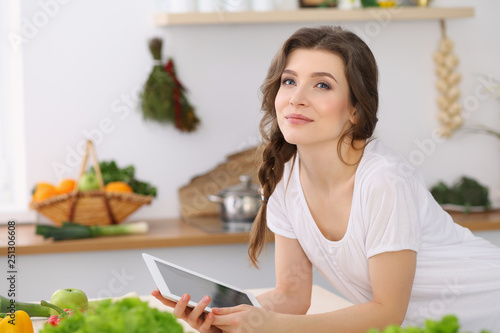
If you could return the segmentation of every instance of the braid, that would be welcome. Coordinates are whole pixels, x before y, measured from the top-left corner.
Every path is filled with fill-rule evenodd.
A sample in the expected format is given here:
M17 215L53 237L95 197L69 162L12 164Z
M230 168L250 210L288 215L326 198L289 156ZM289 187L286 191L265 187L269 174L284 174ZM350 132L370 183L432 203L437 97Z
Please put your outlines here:
M250 261L253 266L258 267L258 259L267 240L269 232L267 226L267 201L282 178L284 170L284 164L295 154L296 146L290 144L285 141L280 131L276 130L272 135L271 140L263 149L262 158L262 162L258 171L258 176L262 187L261 194L263 196L262 205L253 223L250 235L250 244L248 252Z

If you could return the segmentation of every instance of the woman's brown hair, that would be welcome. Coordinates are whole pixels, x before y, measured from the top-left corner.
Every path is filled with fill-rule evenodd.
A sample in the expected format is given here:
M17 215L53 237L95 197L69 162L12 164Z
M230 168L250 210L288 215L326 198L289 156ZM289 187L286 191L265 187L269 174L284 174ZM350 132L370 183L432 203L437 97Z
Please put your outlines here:
M343 60L345 75L350 87L349 92L350 104L355 107L355 121L350 128L343 133L339 141L337 152L342 161L341 144L347 140L354 149L354 140L368 139L372 136L377 120L378 98L378 71L376 61L369 47L355 34L338 27L323 26L315 28L302 28L295 32L283 45L273 59L265 80L261 87L263 96L261 108L264 114L259 127L262 138L262 162L258 171L258 175L262 188L263 203L253 224L250 236L249 257L253 266L258 267L258 258L267 239L268 234L266 213L267 209L267 201L282 178L285 163L295 156L297 150L296 146L286 142L278 126L275 105L275 99L281 84L281 77L286 65L289 54L296 49L312 49L329 51L338 56Z

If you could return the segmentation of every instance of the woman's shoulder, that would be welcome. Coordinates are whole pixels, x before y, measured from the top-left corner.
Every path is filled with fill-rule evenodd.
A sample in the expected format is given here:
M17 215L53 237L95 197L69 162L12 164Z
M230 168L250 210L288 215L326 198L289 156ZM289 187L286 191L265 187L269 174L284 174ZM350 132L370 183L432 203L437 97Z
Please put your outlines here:
M416 181L420 181L421 177L416 169L400 155L396 153L387 145L379 139L373 139L367 144L358 168L358 178L362 180L364 184L387 186L388 183L397 183L402 182L404 183Z

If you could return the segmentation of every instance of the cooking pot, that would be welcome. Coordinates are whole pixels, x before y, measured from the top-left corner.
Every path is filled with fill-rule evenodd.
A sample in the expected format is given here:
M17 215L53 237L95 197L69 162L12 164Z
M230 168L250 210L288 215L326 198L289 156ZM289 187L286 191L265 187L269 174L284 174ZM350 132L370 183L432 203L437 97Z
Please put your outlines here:
M258 186L253 184L252 183L252 179L250 175L241 175L239 184L223 189L216 195L207 195L207 198L211 201L219 204L219 210L221 221L228 223L252 223L256 216L261 206L261 197L258 191Z

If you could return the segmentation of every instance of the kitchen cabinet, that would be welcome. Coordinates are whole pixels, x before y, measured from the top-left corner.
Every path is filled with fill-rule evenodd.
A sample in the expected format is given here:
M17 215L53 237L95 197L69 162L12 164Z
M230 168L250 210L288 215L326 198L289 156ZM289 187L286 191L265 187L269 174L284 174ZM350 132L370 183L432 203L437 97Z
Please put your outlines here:
M426 8L416 7L396 7L394 8L371 8L348 10L341 10L333 8L306 8L290 11L278 11L256 12L251 11L243 12L226 12L222 11L209 13L193 12L195 13L158 13L154 15L154 24L158 26L201 25L242 24L278 23L293 22L317 22L332 21L336 22L359 21L374 21L386 23L393 20L441 20L457 18L466 18L474 16L474 7L454 7L438 8L430 7Z

